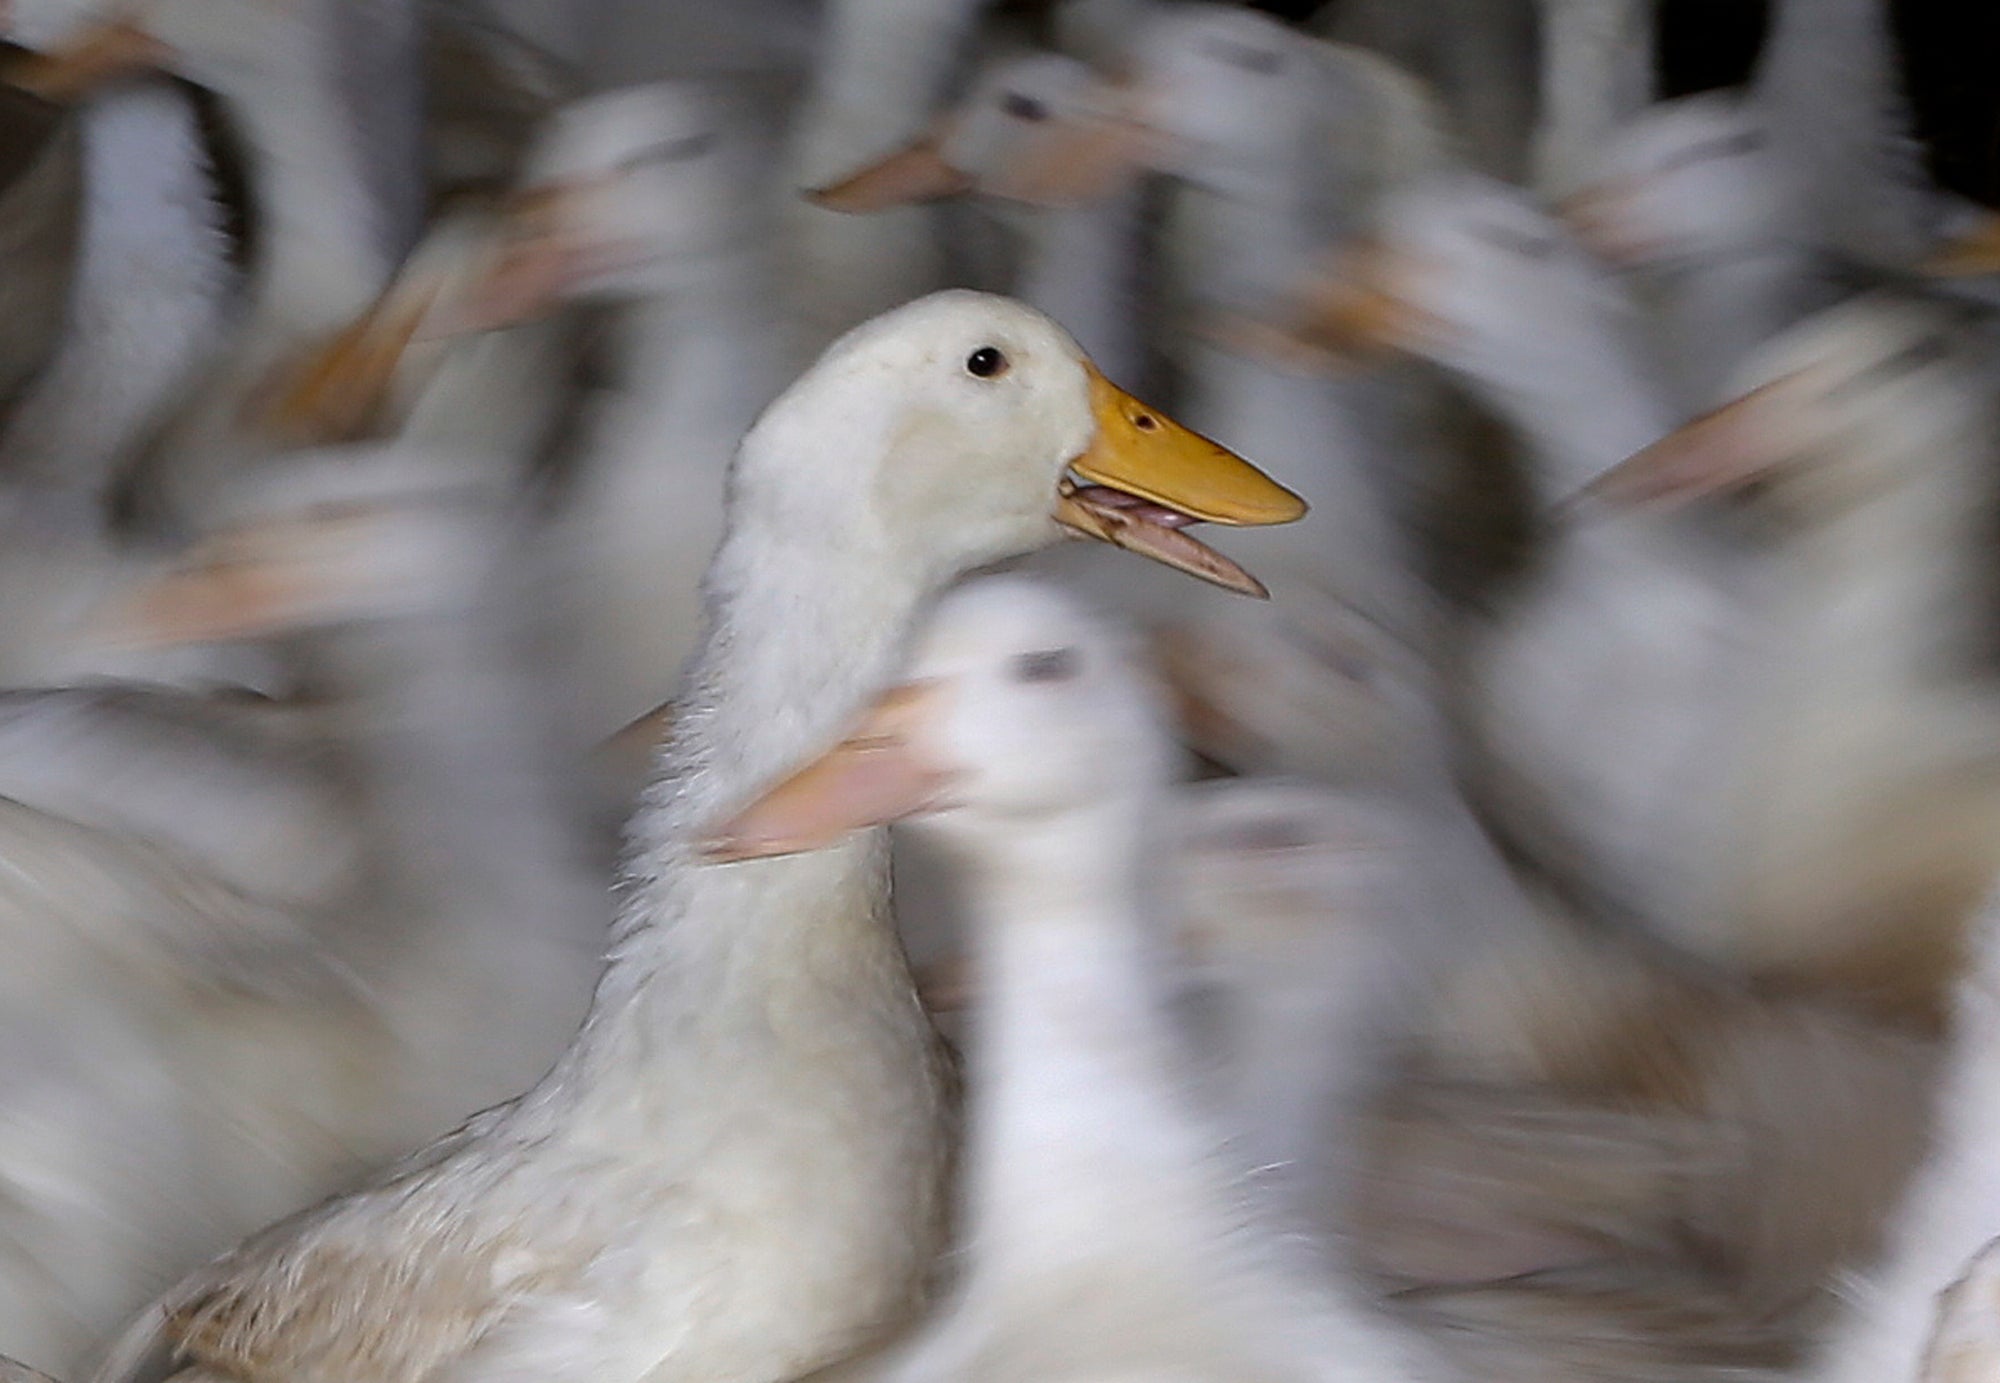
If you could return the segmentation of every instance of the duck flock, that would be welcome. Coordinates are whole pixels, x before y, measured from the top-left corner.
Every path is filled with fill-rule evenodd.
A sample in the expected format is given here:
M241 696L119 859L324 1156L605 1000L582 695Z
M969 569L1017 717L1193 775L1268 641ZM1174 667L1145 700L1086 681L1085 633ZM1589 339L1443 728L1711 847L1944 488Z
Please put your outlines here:
M2000 216L1931 182L1911 130L1885 0L1779 0L1747 86L1655 103L1652 0L1339 0L1308 21L1182 0L0 0L0 1002L0 1380L81 1383L1821 1383L2000 1383Z

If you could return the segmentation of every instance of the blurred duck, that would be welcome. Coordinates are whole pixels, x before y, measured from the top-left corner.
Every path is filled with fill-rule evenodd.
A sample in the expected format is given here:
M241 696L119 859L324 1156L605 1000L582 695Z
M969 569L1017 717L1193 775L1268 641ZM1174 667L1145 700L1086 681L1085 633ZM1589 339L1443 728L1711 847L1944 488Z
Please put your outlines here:
M575 102L558 112L537 142L513 214L495 224L446 225L433 235L381 303L297 380L288 407L305 424L398 415L402 439L443 440L493 457L503 491L524 483L559 397L558 350L574 339L562 333L508 345L525 320L577 301L610 302L617 310L607 384L583 403L578 441L563 442L547 500L554 522L535 538L540 589L531 633L541 660L567 669L549 690L574 748L623 728L673 692L701 630L700 576L722 532L724 474L736 441L782 384L784 329L772 297L768 234L753 193L754 153L740 115L719 87L685 81L629 88ZM543 417L538 426L518 421L523 407Z
M1730 651L1754 624L1734 548L1714 529L1690 518L1630 513L1578 495L1592 480L1667 432L1677 418L1640 349L1631 304L1555 223L1514 190L1467 173L1422 182L1388 198L1377 239L1346 250L1297 306L1290 331L1273 333L1272 349L1389 347L1429 358L1457 377L1527 442L1532 497L1547 535L1523 586L1501 593L1468 654L1466 698L1499 820L1572 888L1658 927L1681 928L1692 878L1685 852L1720 771L1717 698L1731 693L1737 670Z
M1781 0L1750 88L1671 100L1635 115L1599 151L1568 210L1591 247L1615 264L1643 272L1655 288L1679 388L1692 408L1717 405L1734 371L1762 341L1852 291L1842 282L1844 264L1908 271L1934 249L1946 226L1947 198L1927 179L1902 93L1884 0Z
M39 57L15 68L13 78L37 90L79 92L132 71L161 67L216 92L247 148L249 192L259 227L259 248L249 274L241 324L227 353L149 448L147 499L165 524L197 524L218 480L265 450L265 441L243 413L273 364L343 324L368 305L418 235L423 173L414 4L401 0L356 5L320 0L164 0L136 9L106 0L25 0L8 8L5 37L39 51Z
M128 638L154 642L249 641L270 644L293 665L319 725L320 753L338 764L363 816L354 830L368 851L372 888L323 929L325 945L368 984L392 1037L406 1048L394 1103L355 1118L386 1151L402 1152L541 1076L576 1029L597 971L609 913L585 844L572 829L509 641L512 587L506 568L516 520L487 487L479 464L400 445L298 453L232 485L223 522L176 563L132 594L117 618Z
M12 1349L66 1377L84 1367L131 1309L235 1232L344 1182L366 1165L357 1123L386 1070L368 1002L353 978L321 951L305 913L240 891L175 850L8 801L0 804L0 853L6 860L4 901L10 963L0 1010L7 1059L0 1078L0 1327Z
M990 65L961 102L934 121L931 133L807 195L819 206L844 213L876 213L897 205L975 193L1006 221L1023 243L1013 295L1059 318L1109 375L1137 378L1148 363L1142 306L1142 202L1136 155L1146 131L1110 105L1094 70L1080 60L1051 52L1011 56Z
M239 892L295 909L329 909L348 901L359 886L368 859L352 792L332 763L324 725L313 706L227 691L197 691L106 679L73 687L0 692L0 796L97 828L149 841L200 867Z
M1533 150L1533 184L1541 193L1561 196L1571 191L1619 125L1640 111L1654 94L1654 41L1656 0L1538 0L1540 51L1539 103Z
M1859 1000L1920 1023L1940 1023L1964 956L1965 927L2000 866L2000 803L1993 771L2000 730L1989 633L1996 594L1988 569L1994 468L1994 339L1966 309L1879 292L1819 315L1760 350L1737 383L1745 397L1645 451L1600 482L1606 498L1678 498L1758 487L1749 509L1762 520L1765 629L1719 795L1714 793L1705 877L1715 888L1696 914L1719 932L1706 945L1746 972L1777 983L1852 990Z
M1012 301L962 292L927 297L848 335L768 409L744 439L731 474L727 533L705 580L711 626L656 782L634 822L624 903L592 1014L546 1079L358 1190L276 1225L186 1279L136 1321L100 1376L127 1378L163 1342L198 1376L226 1372L248 1380L359 1373L386 1380L427 1378L438 1369L588 1371L603 1380L737 1372L787 1377L835 1359L908 1312L921 1288L941 1225L948 1128L946 1071L886 919L882 841L868 836L787 861L705 865L697 833L836 731L884 675L917 605L962 570L1047 543L1077 524L1192 568L1207 550L1181 530L1189 519L1281 523L1301 513L1299 501L1250 467L1109 387L1053 323Z
M1337 792L1302 779L1234 778L1187 786L1171 801L1167 873L1177 952L1177 984L1183 1023L1214 1073L1210 1101L1239 1145L1243 1163L1304 1223L1354 1170L1353 1121L1362 1100L1380 1084L1408 1004L1421 995L1411 944L1389 917L1401 915L1414 833L1365 794Z
M790 195L789 189L821 187L903 141L937 109L989 0L835 0L823 7L807 92L794 107L779 170L780 226L786 269L783 283L800 350L809 355L855 323L946 282L934 216L926 207L904 208L876 223L859 223Z
M1934 1047L1928 1038L1860 1023L1846 1006L1814 997L1766 998L1623 933L1591 927L1515 873L1454 789L1434 684L1380 631L1328 611L1315 657L1343 671L1344 695L1295 701L1275 718L1269 665L1229 666L1179 647L1169 665L1204 752L1284 766L1284 746L1301 746L1307 766L1332 758L1320 746L1383 739L1403 747L1407 781L1389 786L1364 755L1333 787L1250 779L1204 786L1192 796L1171 869L1194 950L1182 963L1195 986L1225 1108L1302 1224L1341 1243L1411 1323L1453 1351L1470 1377L1722 1378L1794 1361L1832 1305L1835 1274L1863 1265L1921 1151ZM1310 716L1326 717L1324 735L1290 734Z
M984 580L946 596L920 640L905 683L884 694L839 745L766 794L716 833L730 858L824 845L852 828L909 816L950 854L968 895L987 997L975 1034L964 1203L968 1251L948 1302L880 1371L886 1379L1056 1379L1168 1373L1180 1378L1426 1378L1411 1348L1263 1222L1221 1137L1202 1115L1170 1025L1161 982L1165 928L1150 916L1158 900L1143 883L1173 758L1145 686L1107 629L1049 587L1017 577Z
M596 972L606 920L602 884L551 823L530 758L534 748L482 615L502 534L475 475L434 463L420 483L411 458L347 454L295 460L263 474L227 528L123 605L114 631L128 638L289 640L300 681L321 699L292 709L136 687L15 694L0 702L0 790L62 824L63 861L102 894L28 895L20 905L45 931L24 973L63 997L80 1040L23 1042L0 1109L18 1157L7 1164L9 1306L34 1328L32 1357L68 1370L161 1286L242 1234L339 1187L540 1075L575 1030ZM220 960L278 944L273 980L244 989ZM51 848L32 834L6 850L10 870L38 871ZM324 972L314 992L277 984L308 965ZM167 925L191 934L184 956L154 939ZM10 998L6 1018L34 1030L36 1009ZM98 909L81 932L72 911Z

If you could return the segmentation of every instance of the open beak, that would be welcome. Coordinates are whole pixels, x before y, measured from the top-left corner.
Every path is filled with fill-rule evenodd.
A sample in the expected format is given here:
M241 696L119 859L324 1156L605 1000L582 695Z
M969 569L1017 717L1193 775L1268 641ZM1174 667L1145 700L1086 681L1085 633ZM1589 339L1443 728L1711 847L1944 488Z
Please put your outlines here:
M1113 385L1086 362L1096 434L1088 448L1069 467L1084 484L1063 480L1053 517L1074 532L1134 551L1230 590L1260 598L1268 596L1265 587L1239 565L1184 532L1194 522L1212 522L1235 526L1265 526L1295 521L1306 512L1306 502L1231 451L1169 419Z
M2000 213L1985 218L1973 229L1957 236L1928 258L1922 266L1924 272L1936 277L1949 278L1972 277L2000 273Z
M771 788L707 836L700 849L707 859L725 863L822 849L854 830L880 825L948 805L953 773L929 761L918 746L920 727L937 712L945 689L935 681L905 683L882 694L838 745Z
M1618 505L1677 503L1716 494L1757 479L1783 459L1784 450L1767 408L1772 397L1793 379L1789 376L1771 382L1717 409L1700 416L1598 476L1582 493Z
M170 54L168 48L128 17L93 24L59 47L43 52L24 55L0 73L7 83L54 102L71 102L115 80L162 68Z
M807 200L825 209L850 214L873 213L900 206L941 200L972 192L975 179L946 160L941 151L942 135L934 131L830 184L804 193Z

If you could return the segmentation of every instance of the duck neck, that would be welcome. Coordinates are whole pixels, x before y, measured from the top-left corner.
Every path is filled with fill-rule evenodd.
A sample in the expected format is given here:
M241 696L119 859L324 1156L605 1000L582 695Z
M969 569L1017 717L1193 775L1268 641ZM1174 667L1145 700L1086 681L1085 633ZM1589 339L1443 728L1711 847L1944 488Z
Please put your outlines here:
M367 140L336 81L321 70L329 51L316 34L310 47L301 40L297 58L231 79L223 89L248 145L253 187L260 215L260 247L249 285L252 322L282 332L333 329L364 310L386 283L407 244L406 220L394 202L402 181L415 177L415 149L408 141L391 149L366 148ZM367 98L397 107L404 95L384 85ZM409 169L386 167L406 153Z
M1541 111L1535 136L1534 157L1537 187L1560 194L1569 191L1617 127L1644 107L1654 96L1652 5L1645 0L1612 0L1608 3L1579 0L1543 0L1541 7Z
M777 323L769 293L770 279L761 247L706 259L679 282L634 302L625 313L621 341L628 392L637 394L650 412L671 418L699 417L723 402L741 408L747 392L759 395L748 405L753 412L730 416L730 441L735 441L773 390L780 363L776 349ZM675 461L673 449L652 447L651 452L671 464Z
M731 1072L694 1068L706 1038L725 1033L740 1058L732 1070L754 1079L759 1052L806 1042L814 1052L837 1050L844 1036L861 1052L878 1045L891 1065L928 1062L929 1031L888 917L886 844L879 829L805 855L724 865L704 863L695 852L701 833L784 773L834 741L870 692L886 681L917 606L937 583L935 572L915 572L878 532L816 515L777 512L778 504L746 502L738 484L724 541L704 579L707 637L690 668L673 736L629 829L624 892L605 973L585 1029L548 1088L604 1096L610 1120L706 1095L675 1082L676 1072L702 1082L728 1082ZM916 1090L931 1078L918 1069L907 1076Z
M1139 824L1128 802L1015 830L1000 855L983 861L967 880L987 1004L979 1013L971 1078L980 1100L972 1116L966 1173L970 1238L981 1245L982 1272L1044 1271L1053 1253L1177 1253L1166 1235L1200 1217L1212 1147L1175 1072L1178 1054L1152 971L1162 963L1139 907Z

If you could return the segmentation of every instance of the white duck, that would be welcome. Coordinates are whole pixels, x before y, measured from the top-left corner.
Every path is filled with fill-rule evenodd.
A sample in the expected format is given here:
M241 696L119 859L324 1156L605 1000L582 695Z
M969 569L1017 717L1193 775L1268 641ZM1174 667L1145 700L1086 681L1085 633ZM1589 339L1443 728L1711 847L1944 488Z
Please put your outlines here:
M950 1380L1131 1376L1386 1379L1428 1377L1415 1352L1330 1276L1319 1278L1259 1216L1217 1133L1201 1113L1163 1002L1161 969L1166 938L1144 879L1173 755L1144 685L1108 630L1046 585L1002 577L957 590L943 601L910 663L911 680L883 695L845 740L720 828L713 848L734 859L822 845L854 827L912 815L953 857L975 915L979 961L988 994L975 1034L964 1206L968 1251L950 1300L882 1369L887 1379Z
M1472 816L1453 781L1437 681L1381 631L1334 607L1285 660L1236 661L1236 645L1176 644L1170 666L1201 750L1235 765L1306 769L1339 787L1242 779L1199 789L1172 868L1194 911L1186 927L1220 1065L1215 1083L1306 1225L1340 1236L1383 1290L1400 1292L1414 1324L1462 1352L1468 1370L1487 1377L1717 1378L1796 1354L1827 1307L1826 1273L1863 1263L1921 1149L1932 1042L1858 1023L1837 999L1764 999L1616 932L1581 924L1513 871ZM1383 765L1375 741L1395 746L1396 764Z
M694 832L837 730L887 666L918 603L962 570L1053 541L1069 522L1191 566L1205 550L1178 529L1188 517L1268 523L1298 517L1300 502L1248 466L1111 388L1048 319L1006 299L952 292L921 300L849 334L767 410L743 441L730 479L728 531L705 580L711 624L657 782L635 820L625 902L591 1016L548 1078L360 1190L275 1226L186 1280L137 1322L102 1374L123 1378L163 1336L197 1369L273 1378L352 1375L417 1380L445 1367L626 1379L730 1376L782 1380L835 1358L908 1310L921 1286L940 1224L947 1143L944 1069L885 917L882 842L870 836L796 860L715 867L700 863ZM1073 488L1065 469L1120 489Z
M1760 342L1848 292L1835 270L1841 261L1908 270L1933 247L1946 205L1923 171L1901 92L1886 4L1879 0L1782 0L1752 85L1747 91L1703 94L1663 103L1635 115L1605 142L1575 187L1573 214L1595 250L1655 281L1680 385L1696 408L1719 403L1730 374Z
M755 149L740 112L712 83L663 82L599 94L563 107L537 142L513 214L494 227L444 225L381 302L308 371L294 399L309 416L320 401L361 417L382 411L377 394L399 395L400 437L509 456L495 477L510 489L527 476L541 427L516 423L524 399L553 395L545 377L559 365L560 334L518 340L524 319L579 300L615 306L612 381L581 410L581 436L561 442L563 476L550 499L554 522L536 538L533 633L543 657L564 669L549 689L573 747L593 743L634 720L673 691L701 627L700 576L722 532L724 475L735 442L784 381L784 322L773 297L768 227L755 191Z
M151 841L244 894L296 909L326 908L346 900L358 885L366 854L348 785L329 767L324 728L313 707L226 693L188 691L144 683L93 680L74 687L0 692L0 796L83 824Z
M936 109L988 0L834 0L823 8L808 89L793 110L778 180L787 271L785 282L802 347L810 353L852 324L942 283L945 265L932 214L925 208L906 209L877 223L860 223L791 196L789 190L822 186L902 141Z
M68 1371L159 1288L253 1228L343 1186L545 1072L583 1015L608 919L601 879L559 828L533 759L532 723L509 699L512 664L496 656L492 612L506 590L491 578L506 538L477 469L347 453L264 471L230 527L124 605L126 635L292 639L294 673L324 699L285 712L141 688L21 694L0 702L0 790L62 824L35 834L17 822L6 839L8 869L36 883L18 907L38 931L37 958L20 972L61 997L60 1036L12 1043L0 1116L9 1131L1 1266L16 1348ZM56 1021L13 999L7 1017L26 1034ZM285 977L309 961L335 979L308 993Z
M134 9L105 0L27 0L8 9L5 37L41 52L16 78L35 85L73 91L126 71L160 65L218 93L248 147L250 196L257 209L259 246L250 272L240 334L227 357L157 444L167 518L185 522L196 516L214 481L261 450L254 430L242 426L246 400L276 362L366 308L415 238L423 197L414 5L402 0L355 5L318 0L163 0Z
M1539 0L1541 60L1538 109L1533 151L1533 184L1541 191L1560 196L1570 191L1620 124L1639 112L1654 95L1654 36L1656 0Z
M1012 294L1061 320L1108 373L1128 379L1144 372L1147 348L1141 321L1142 198L1133 155L1146 134L1106 103L1096 71L1080 60L1055 53L1016 54L988 65L963 98L933 121L930 133L808 195L821 207L848 213L877 213L899 205L967 194L979 195L1023 242Z
M227 523L129 599L122 619L132 638L170 641L251 640L276 645L320 698L321 750L352 788L375 887L320 925L325 944L368 981L383 1024L405 1051L395 1102L356 1118L379 1146L401 1153L537 1078L561 1051L584 1011L610 917L586 843L567 821L566 780L553 770L510 638L516 589L509 579L518 520L490 491L481 465L449 453L420 454L404 444L299 453L232 487Z
M1303 312L1337 337L1390 343L1443 365L1527 440L1535 505L1553 529L1526 588L1506 594L1468 669L1484 752L1502 777L1508 828L1548 833L1536 848L1568 880L1657 925L1679 927L1691 876L1684 850L1717 776L1718 697L1730 695L1737 668L1730 651L1752 623L1732 547L1697 521L1567 502L1610 467L1663 435L1677 418L1637 346L1634 313L1620 292L1553 222L1514 190L1467 173L1416 185L1388 199L1379 242L1348 253Z
M1419 86L1370 54L1321 42L1257 13L1223 5L1187 4L1145 11L1128 41L1129 82L1095 92L1074 90L1078 69L1050 59L1008 68L965 109L941 122L943 133L856 175L828 195L877 205L895 195L920 196L972 189L1025 201L1083 200L1082 207L1043 210L1035 272L1061 267L1041 289L1062 316L1073 275L1098 280L1080 319L1094 331L1130 311L1104 261L1141 255L1131 235L1132 171L1143 165L1172 174L1183 184L1165 234L1178 307L1184 314L1258 308L1296 279L1316 245L1356 223L1380 189L1443 158L1437 117ZM1391 623L1424 624L1424 602L1391 511L1402 488L1384 458L1395 434L1395 397L1376 380L1334 382L1306 377L1189 337L1181 342L1183 410L1207 433L1269 466L1325 514L1336 531L1256 545L1267 556L1279 549ZM1126 595L1149 616L1182 606L1185 595L1133 580Z
M0 1084L0 1326L13 1350L65 1377L84 1366L127 1314L231 1232L348 1180L367 1164L353 1125L383 1071L369 1008L349 974L316 945L306 910L256 897L179 850L7 801L0 815L10 965L2 1004L6 1059Z
M1704 946L1752 975L1856 989L1864 1001L1937 1022L1964 952L1964 927L2000 865L2000 818L1992 767L2000 739L2000 700L1981 664L1994 594L1986 567L1987 511L1993 464L1993 342L1956 308L1878 292L1819 315L1770 343L1737 380L1746 397L1644 452L1600 483L1606 494L1688 496L1759 483L1754 511L1769 521L1762 562L1767 632L1741 706L1702 852L1709 889L1696 913L1717 931Z

